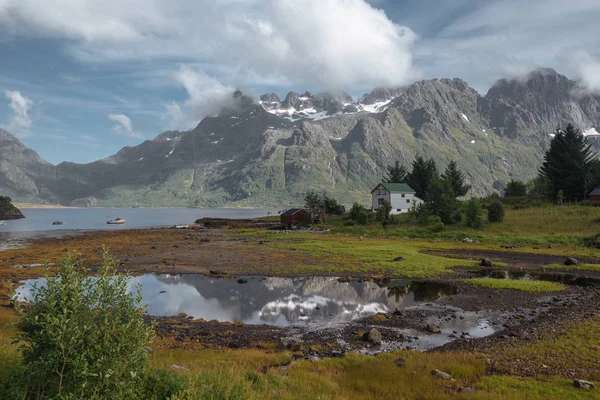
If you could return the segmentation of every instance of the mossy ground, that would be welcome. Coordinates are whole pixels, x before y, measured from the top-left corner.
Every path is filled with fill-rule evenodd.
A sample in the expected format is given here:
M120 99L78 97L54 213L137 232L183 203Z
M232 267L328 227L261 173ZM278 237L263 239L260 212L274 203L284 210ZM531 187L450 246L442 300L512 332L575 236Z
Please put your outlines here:
M535 292L539 293L544 292L558 292L566 289L566 286L559 283L554 282L527 280L495 279L494 278L473 278L465 280L466 283L475 286L498 290L518 290L530 292Z
M568 266L563 264L553 264L547 265L542 268L546 269L556 269L574 271L600 271L600 264L589 264L581 263L583 264L571 265Z

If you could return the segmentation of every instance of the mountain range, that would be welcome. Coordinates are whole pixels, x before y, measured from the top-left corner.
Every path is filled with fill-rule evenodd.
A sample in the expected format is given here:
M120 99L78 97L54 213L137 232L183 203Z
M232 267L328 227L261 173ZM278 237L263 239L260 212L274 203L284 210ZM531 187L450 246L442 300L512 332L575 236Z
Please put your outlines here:
M419 81L405 87L378 88L356 100L346 93L289 93L283 100L273 93L263 95L258 102L239 91L233 93L233 101L216 116L204 118L195 128L188 131L167 131L134 147L125 147L112 156L87 164L64 162L55 166L46 161L8 132L0 128L0 193L19 201L80 206L168 206L172 207L275 206L299 204L306 190L325 191L344 203L367 200L371 189L381 180L387 166L398 160L408 167L417 156L434 159L441 171L450 160L455 160L473 187L472 193L485 194L501 190L510 179L529 180L535 176L555 129L572 122L590 137L598 136L600 128L600 96L585 91L574 81L550 69L538 69L524 78L497 81L483 97L461 79L436 79Z

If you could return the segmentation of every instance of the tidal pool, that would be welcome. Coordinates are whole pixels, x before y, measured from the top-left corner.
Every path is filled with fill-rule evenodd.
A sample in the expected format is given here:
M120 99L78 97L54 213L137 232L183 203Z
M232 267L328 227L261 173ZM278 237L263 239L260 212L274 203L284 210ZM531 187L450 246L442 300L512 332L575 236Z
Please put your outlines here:
M292 325L323 324L344 322L378 313L384 313L438 300L444 296L456 294L455 286L440 283L400 280L340 282L336 277L305 277L301 278L259 277L217 278L198 274L182 275L160 275L148 274L131 278L130 285L131 291L139 284L142 291L142 301L147 306L147 314L158 316L169 316L184 313L195 318L252 324ZM33 284L43 284L44 278L24 281L17 291L17 297L20 301L30 297Z

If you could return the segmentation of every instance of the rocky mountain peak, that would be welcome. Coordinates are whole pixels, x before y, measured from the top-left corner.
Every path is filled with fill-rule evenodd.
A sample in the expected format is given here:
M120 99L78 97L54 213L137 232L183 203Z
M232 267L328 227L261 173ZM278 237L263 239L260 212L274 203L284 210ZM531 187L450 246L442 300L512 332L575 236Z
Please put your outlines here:
M375 103L388 101L394 98L399 96L403 89L400 87L389 88L381 87L377 87L370 92L365 94L359 99L359 103L366 105L371 105Z
M501 79L494 84L488 91L486 97L491 98L508 98L519 101L534 95L542 98L546 101L556 101L560 98L570 94L575 87L576 83L552 69L546 68L540 68L521 78Z
M271 93L264 94L260 96L260 100L261 102L270 103L281 103L281 101L280 97L276 94L271 92Z

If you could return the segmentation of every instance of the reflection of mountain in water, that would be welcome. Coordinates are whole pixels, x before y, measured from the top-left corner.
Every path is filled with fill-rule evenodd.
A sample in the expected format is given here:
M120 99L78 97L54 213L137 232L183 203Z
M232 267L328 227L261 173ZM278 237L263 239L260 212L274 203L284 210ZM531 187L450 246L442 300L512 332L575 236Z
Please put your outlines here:
M435 300L445 294L451 294L452 286L408 281L364 282L339 282L336 278L322 277L298 278L269 278L249 277L247 283L239 284L236 279L213 278L202 275L168 276L145 275L143 283L151 314L162 314L160 309L169 309L169 313L175 313L169 303L175 302L183 306L178 312L185 312L196 317L203 317L209 315L221 320L242 321L249 323L270 323L279 325L315 321L349 320L363 316L416 305L420 302ZM156 285L166 286L167 295L162 295L165 302L152 301L158 292ZM151 277L157 282L153 285L146 280ZM201 308L190 312L194 305ZM182 300L181 295L190 297Z

